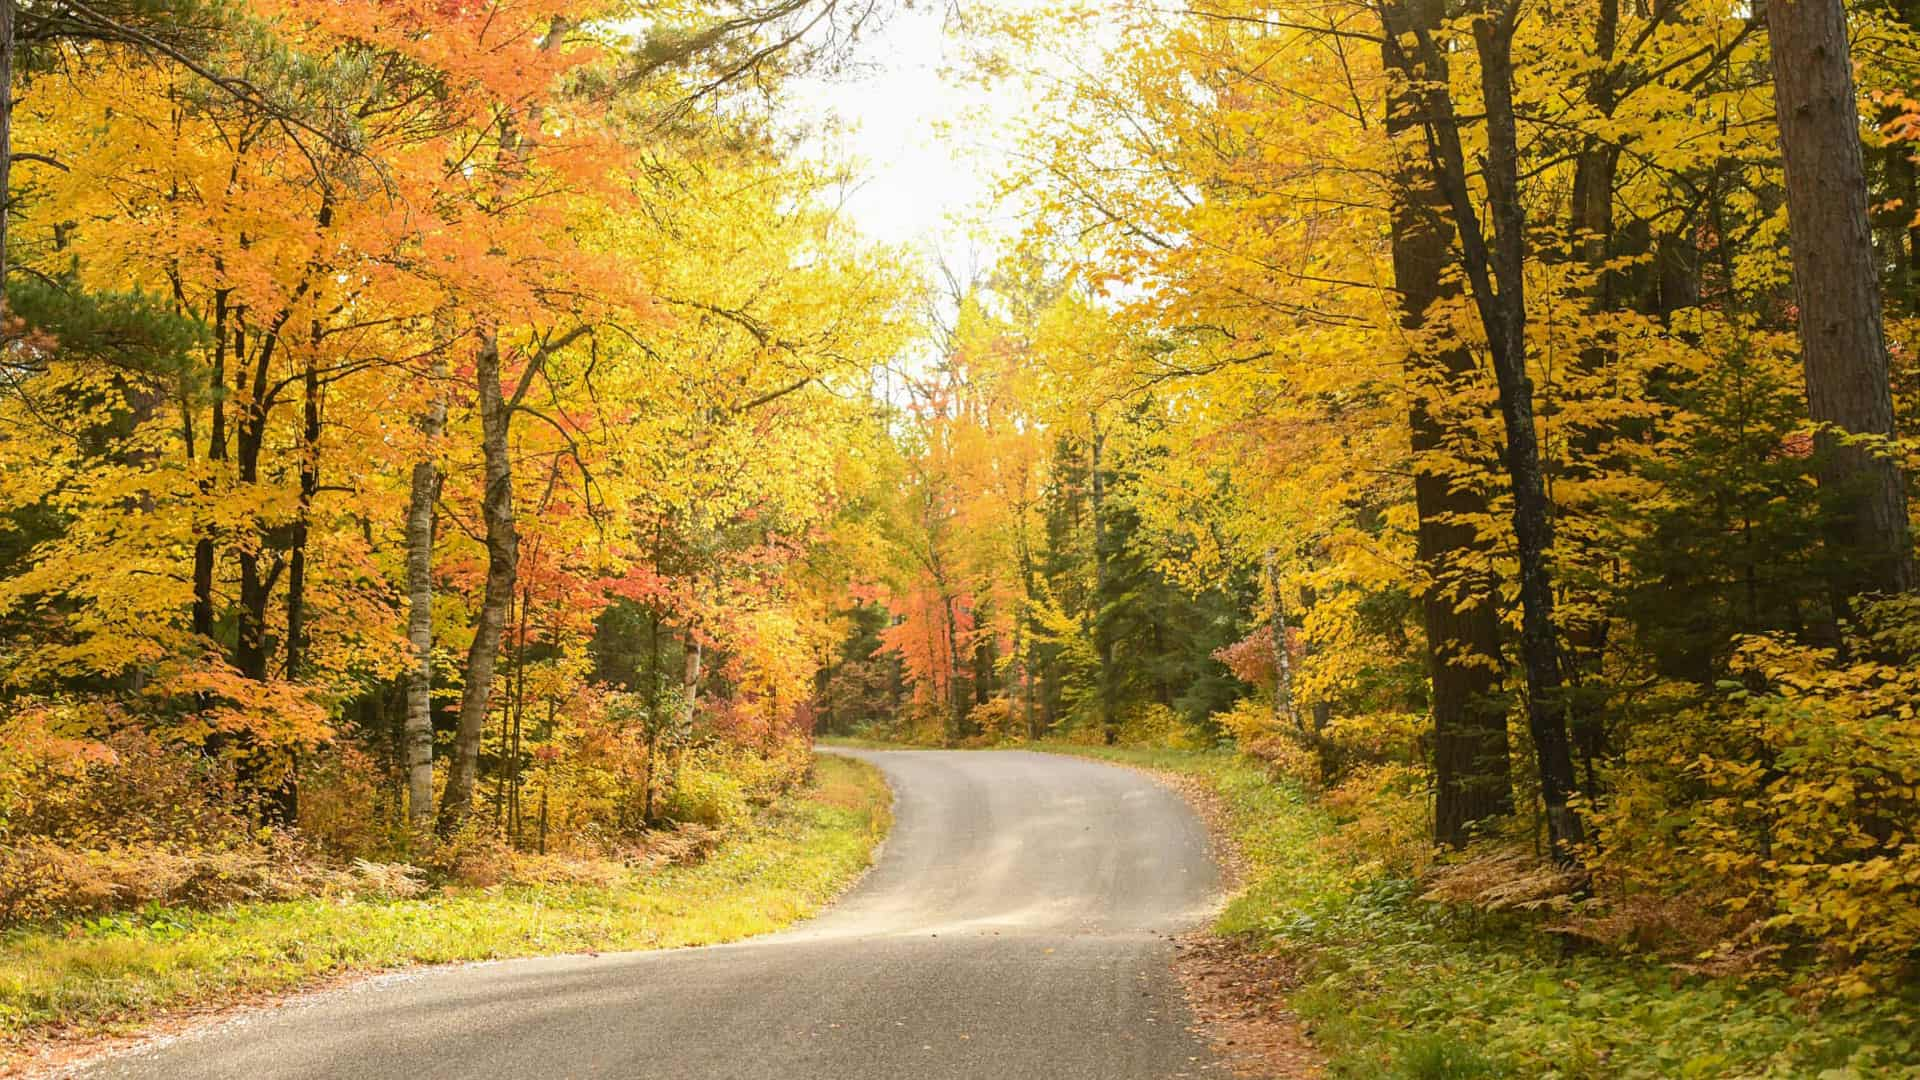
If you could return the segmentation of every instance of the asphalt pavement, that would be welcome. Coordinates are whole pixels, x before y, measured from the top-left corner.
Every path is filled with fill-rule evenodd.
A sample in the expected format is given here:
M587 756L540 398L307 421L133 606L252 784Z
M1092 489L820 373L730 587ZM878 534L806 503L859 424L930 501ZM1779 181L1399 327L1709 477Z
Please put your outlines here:
M1181 797L1135 771L1080 759L1027 752L846 752L883 768L895 792L895 826L873 871L824 915L781 933L725 946L461 965L374 978L342 990L317 993L94 1063L79 1075L174 1080L529 1078L649 1080L1149 1080L1220 1075L1202 1039L1191 1032L1172 966L1172 935L1203 922L1220 884L1203 829Z

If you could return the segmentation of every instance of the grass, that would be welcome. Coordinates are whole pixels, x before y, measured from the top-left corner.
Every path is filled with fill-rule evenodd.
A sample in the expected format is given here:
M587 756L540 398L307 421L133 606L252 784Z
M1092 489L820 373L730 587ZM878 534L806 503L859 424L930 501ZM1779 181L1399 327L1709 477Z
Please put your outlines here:
M1303 983L1289 998L1341 1077L1419 1080L1519 1077L1592 1078L1920 1078L1920 991L1815 1009L1771 982L1695 977L1658 962L1619 955L1561 956L1559 943L1526 921L1421 900L1417 883L1373 868L1353 866L1325 843L1339 823L1297 787L1270 781L1261 768L1234 754L1042 744L1031 747L1183 774L1204 782L1222 797L1229 829L1247 864L1246 886L1222 912L1217 929L1283 952L1298 964Z
M0 1070L32 1044L53 1036L80 1037L129 1032L167 1012L297 989L335 976L415 965L576 952L650 949L721 943L775 930L820 909L869 865L875 846L890 825L890 795L877 770L850 759L821 756L811 786L695 865L621 874L612 886L526 885L449 889L415 899L316 899L238 905L203 911L161 907L126 916L19 929L0 936Z

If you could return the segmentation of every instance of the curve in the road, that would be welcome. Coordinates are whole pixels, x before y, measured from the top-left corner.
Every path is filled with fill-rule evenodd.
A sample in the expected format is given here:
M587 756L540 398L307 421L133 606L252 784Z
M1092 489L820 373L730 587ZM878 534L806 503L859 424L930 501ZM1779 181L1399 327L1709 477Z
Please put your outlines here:
M84 1075L178 1080L537 1077L639 1080L1157 1080L1211 1074L1216 1067L1202 1040L1192 1033L1171 967L1171 934L1199 922L1219 885L1203 829L1180 797L1137 772L1083 760L1028 752L849 752L882 768L896 793L894 829L873 872L830 912L786 932L729 946L490 963L372 979L347 990L313 995L160 1046L97 1062Z

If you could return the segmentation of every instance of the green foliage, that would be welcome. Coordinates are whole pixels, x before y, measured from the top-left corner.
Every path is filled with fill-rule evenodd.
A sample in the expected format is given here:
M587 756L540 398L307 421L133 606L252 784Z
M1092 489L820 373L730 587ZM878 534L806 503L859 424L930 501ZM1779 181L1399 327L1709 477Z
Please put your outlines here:
M719 828L738 828L751 819L752 811L748 801L748 788L743 780L727 771L721 763L704 760L699 755L689 754L682 761L676 773L672 789L664 804L664 815L668 820L698 824Z
M181 377L187 373L191 351L207 342L208 330L197 318L181 313L163 298L138 291L88 291L75 271L56 278L23 275L7 284L7 300L11 313L21 318L32 333L46 336L37 344L49 350L56 350L66 359L84 359L110 365L133 377L152 376Z
M1688 899L1726 914L1730 925L1711 946L1716 959L1746 967L1799 951L1809 962L1797 977L1812 990L1859 998L1902 982L1911 971L1920 934L1920 840L1912 832L1920 816L1920 672L1864 658L1842 663L1832 651L1795 644L1775 635L1740 640L1729 678L1710 694L1690 695L1660 724L1634 728L1614 797L1600 807L1601 840L1596 867L1627 889ZM1907 596L1868 608L1866 625L1876 632L1850 641L1855 658L1901 648L1920 625L1920 603Z

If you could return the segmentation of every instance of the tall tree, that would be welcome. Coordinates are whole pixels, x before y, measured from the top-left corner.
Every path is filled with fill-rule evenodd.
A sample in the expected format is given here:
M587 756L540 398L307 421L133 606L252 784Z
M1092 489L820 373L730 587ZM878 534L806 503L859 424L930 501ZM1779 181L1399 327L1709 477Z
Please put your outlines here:
M1840 0L1769 0L1767 11L1780 146L1785 168L1794 287L1810 417L1818 424L1819 475L1832 507L1828 536L1836 555L1834 586L1840 607L1859 594L1902 592L1916 585L1905 483L1894 448L1895 422L1861 141L1859 107L1849 46L1846 9Z
M1455 235L1425 147L1413 143L1421 131L1427 73L1413 51L1388 46L1384 57L1392 76L1386 119L1388 135L1396 144L1391 213L1391 256L1407 350L1418 557L1423 576L1421 600L1431 692L1436 842L1463 845L1476 823L1513 812L1506 710L1497 696L1503 673L1492 546L1473 524L1491 513L1490 500L1460 459L1475 442L1472 430L1454 419L1477 372L1474 357L1429 311L1459 293L1447 271ZM1430 35L1438 32L1439 5L1415 1L1404 8L1408 28Z
M1551 845L1558 858L1570 859L1583 834L1579 817L1570 804L1574 781L1551 572L1551 524L1535 414L1533 381L1528 368L1526 278L1528 244L1520 181L1520 155L1514 91L1513 40L1523 7L1515 0L1494 0L1475 11L1472 30L1485 118L1486 154L1480 172L1486 194L1485 223L1474 198L1444 44L1434 28L1443 22L1437 13L1415 14L1437 0L1416 0L1382 6L1389 49L1412 51L1394 67L1423 71L1422 115L1431 164L1450 208L1460 240L1461 260L1495 374L1505 437L1504 465L1511 496L1522 612L1521 657L1528 685L1528 725L1535 747Z

